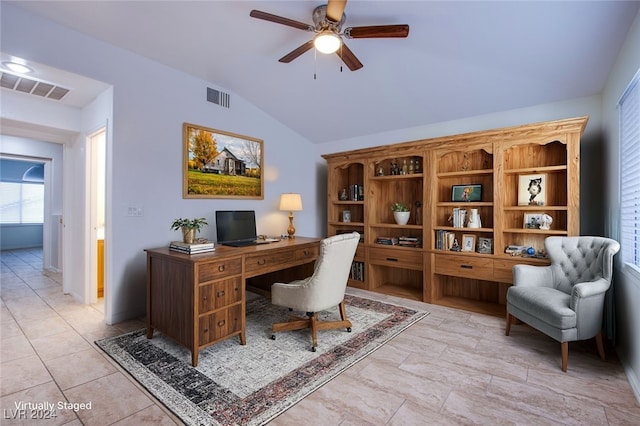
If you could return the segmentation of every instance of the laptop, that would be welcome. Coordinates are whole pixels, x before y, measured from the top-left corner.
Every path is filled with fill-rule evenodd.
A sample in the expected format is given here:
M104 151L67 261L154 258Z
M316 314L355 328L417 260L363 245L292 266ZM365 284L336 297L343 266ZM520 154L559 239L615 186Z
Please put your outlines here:
M227 246L240 247L249 246L259 244L257 237L255 215L255 211L215 211L217 239L218 244Z

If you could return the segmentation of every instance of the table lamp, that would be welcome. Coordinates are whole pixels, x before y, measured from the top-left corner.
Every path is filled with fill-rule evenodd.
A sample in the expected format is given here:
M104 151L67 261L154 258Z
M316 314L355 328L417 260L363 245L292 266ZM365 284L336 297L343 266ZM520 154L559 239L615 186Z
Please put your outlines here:
M300 194L292 193L284 193L286 194L281 194L279 210L284 211L289 211L289 226L287 230L289 239L295 238L295 228L293 224L293 211L302 211L302 203Z

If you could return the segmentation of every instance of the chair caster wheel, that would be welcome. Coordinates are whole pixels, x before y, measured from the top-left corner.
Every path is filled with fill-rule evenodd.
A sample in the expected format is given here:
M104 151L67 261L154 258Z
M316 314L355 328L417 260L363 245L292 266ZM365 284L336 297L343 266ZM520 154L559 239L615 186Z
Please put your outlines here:
M316 352L316 347L312 347L311 350L312 352Z
M349 326L346 330L348 331L346 332L352 332L352 328L350 327Z
M274 334L272 334L270 338L272 340L276 340L276 335Z

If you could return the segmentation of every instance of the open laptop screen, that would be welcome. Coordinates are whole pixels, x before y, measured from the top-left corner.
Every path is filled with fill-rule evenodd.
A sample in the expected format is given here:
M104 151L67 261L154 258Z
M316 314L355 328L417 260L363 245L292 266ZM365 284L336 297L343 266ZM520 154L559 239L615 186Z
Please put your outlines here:
M216 211L216 228L218 244L231 244L239 242L250 242L255 241L257 237L255 215L255 211Z

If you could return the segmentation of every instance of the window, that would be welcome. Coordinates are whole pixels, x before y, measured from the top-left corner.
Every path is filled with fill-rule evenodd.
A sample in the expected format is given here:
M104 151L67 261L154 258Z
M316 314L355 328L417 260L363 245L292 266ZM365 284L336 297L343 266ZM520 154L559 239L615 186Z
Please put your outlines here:
M640 70L634 77L618 104L620 125L620 165L621 233L621 254L624 262L640 268Z
M44 185L39 183L0 182L0 223L4 224L37 223L43 223L44 217Z

